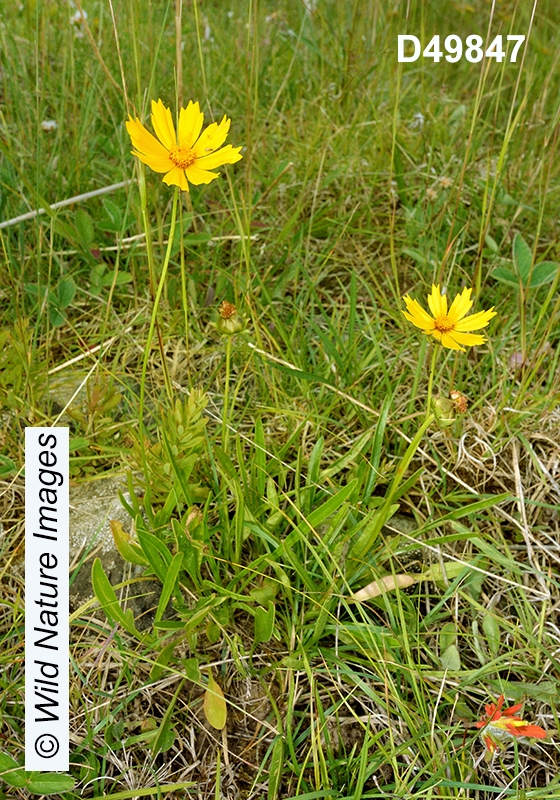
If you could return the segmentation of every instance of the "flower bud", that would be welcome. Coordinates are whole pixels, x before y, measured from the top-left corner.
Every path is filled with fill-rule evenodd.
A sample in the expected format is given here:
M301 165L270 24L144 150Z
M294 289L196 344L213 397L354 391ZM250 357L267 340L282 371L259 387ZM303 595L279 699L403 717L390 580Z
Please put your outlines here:
M218 310L219 316L215 326L219 333L230 336L234 335L243 331L246 325L245 321L237 312L236 306L225 300L223 300Z
M452 426L455 420L455 403L450 399L439 396L432 397L431 405L431 409L435 417L436 424L441 428L446 428Z

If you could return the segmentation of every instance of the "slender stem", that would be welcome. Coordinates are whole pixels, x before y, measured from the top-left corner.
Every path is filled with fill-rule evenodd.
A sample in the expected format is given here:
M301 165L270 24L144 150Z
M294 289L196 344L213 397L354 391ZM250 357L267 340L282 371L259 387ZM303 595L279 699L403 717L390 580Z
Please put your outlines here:
M181 202L180 207L180 258L181 284L181 294L184 317L185 335L185 346L187 361L187 372L190 385L189 338L189 323L188 300L188 286L185 265L184 232L183 223L183 205Z
M229 396L230 368L231 360L231 350L232 336L228 335L226 338L226 371L224 391L224 398L222 414L222 447L227 453L228 446L228 442Z
M145 167L143 163L138 163L138 179L141 207L142 224L144 231L146 242L146 248L148 261L148 265L150 292L152 299L154 298L155 288L155 275L154 258L152 234L149 219L147 203L147 193L145 173Z
M432 350L429 375L428 388L426 411L426 418L430 415L431 411L431 405L433 386L433 382L435 373L435 369L437 356L439 352L437 345L433 345Z
M177 214L178 196L179 190L176 186L173 200L171 221L168 241L161 274L155 295L147 341L146 341L141 380L139 408L141 440L143 441L143 420L145 400L145 388L147 368L157 317L157 313L169 265L174 238ZM172 396L172 391L167 370L163 369L167 392L170 400Z

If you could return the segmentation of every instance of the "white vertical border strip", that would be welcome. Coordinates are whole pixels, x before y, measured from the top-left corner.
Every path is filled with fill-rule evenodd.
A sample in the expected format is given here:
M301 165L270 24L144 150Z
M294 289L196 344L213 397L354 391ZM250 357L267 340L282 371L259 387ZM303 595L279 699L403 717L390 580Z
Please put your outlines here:
M45 772L68 771L69 767L69 429L63 427L51 428L27 428L25 432L25 769Z

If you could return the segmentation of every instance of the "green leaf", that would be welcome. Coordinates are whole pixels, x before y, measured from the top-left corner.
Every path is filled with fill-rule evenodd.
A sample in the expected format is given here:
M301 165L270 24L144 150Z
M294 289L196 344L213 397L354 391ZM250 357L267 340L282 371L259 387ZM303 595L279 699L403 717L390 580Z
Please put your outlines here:
M121 229L123 219L121 209L109 199L106 198L101 202L109 220L110 227L104 228L118 233Z
M169 750L172 746L174 742L175 736L174 732L171 727L172 715L178 696L184 685L185 679L182 679L179 684L170 702L167 707L162 721L157 731L157 733L151 745L152 754L154 758L160 753Z
M498 245L494 238L488 234L486 234L485 239L485 243L490 250L495 253L498 252Z
M27 784L27 780L24 768L20 766L14 758L8 754L0 752L0 774L3 780L11 786L18 788L24 788Z
M57 304L60 309L65 309L73 302L76 292L76 285L74 281L70 276L66 278L62 279L58 285L57 292Z
M452 643L442 654L440 660L443 668L452 671L457 671L461 669L461 665L459 653L456 645Z
M455 623L449 621L442 626L439 636L439 646L440 652L447 650L451 645L456 644L457 634Z
M144 555L142 550L139 545L132 541L130 535L125 532L121 523L117 520L110 520L110 525L115 545L120 554L124 560L136 565L147 566L148 562Z
M92 567L92 585L95 594L104 611L110 620L116 622L120 623L125 630L140 640L143 638L142 634L136 629L132 612L129 608L125 613L122 609L117 598L113 587L105 574L100 559L96 558Z
M524 287L527 287L532 263L532 251L519 233L516 233L513 244L513 262L517 273L520 277Z
M314 528L320 525L337 510L347 499L352 493L357 483L357 478L353 480L309 515L308 520L310 526Z
M160 678L163 673L166 672L166 668L172 656L175 649L184 637L177 637L166 644L159 653L150 671L150 679L155 681Z
M545 261L535 265L531 275L529 287L532 288L537 288L553 281L560 267L560 265L554 262Z
M78 209L75 218L75 225L82 243L87 247L93 243L95 234L94 233L94 227L92 218L84 209Z
M65 317L61 313L55 306L51 306L49 310L49 315L51 323L54 327L59 327L63 325L65 321Z
M510 492L506 492L495 495L491 495L479 501L464 505L428 523L421 528L421 532L426 532L434 528L436 528L447 522L460 519L473 514L477 514L481 511L505 501L509 500L513 497Z
M482 623L483 630L486 636L486 640L490 651L494 657L497 657L500 646L500 627L494 614L490 612L485 612Z
M155 620L160 620L174 592L178 593L177 578L182 565L183 557L183 553L179 552L174 555L166 575L155 616Z
M172 558L171 554L165 545L155 536L144 529L142 525L138 525L136 531L140 545L146 558L162 584L165 582L166 576L171 563Z
M0 478L2 479L6 478L10 475L17 471L16 465L13 460L6 456L0 454Z
M504 267L498 267L491 271L491 276L495 279L503 283L513 286L517 289L519 289L519 280L513 271L508 268Z
M275 800L278 796L284 765L284 740L282 736L278 736L273 745L269 771L267 800Z
M210 725L217 730L222 730L225 726L227 719L227 705L222 690L218 684L214 679L210 670L208 684L204 697L204 710L205 716Z
M275 614L275 604L269 601L266 608L259 606L255 609L254 628L254 645L264 642L268 642L272 637L274 628Z
M57 773L44 773L34 772L30 774L29 781L26 788L29 792L40 795L53 795L72 790L76 782L71 776Z
M58 773L42 773L38 771L27 771L17 763L13 757L6 753L0 752L0 775L7 784L16 788L26 788L31 794L48 795L57 794L71 790L75 786L75 781L71 776Z
M201 677L198 658L194 657L186 659L183 662L184 673L188 680L195 684L199 685L201 682Z

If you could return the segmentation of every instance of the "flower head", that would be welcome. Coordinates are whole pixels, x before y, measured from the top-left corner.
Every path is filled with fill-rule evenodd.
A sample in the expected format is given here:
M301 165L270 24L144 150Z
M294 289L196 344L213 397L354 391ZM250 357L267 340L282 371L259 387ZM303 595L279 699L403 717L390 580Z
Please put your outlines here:
M485 706L485 716L475 724L475 728L484 729L482 736L486 745L487 751L490 755L499 747L502 740L510 740L514 737L522 737L543 739L547 736L547 732L539 726L528 724L515 714L521 709L522 703L517 704L506 709L502 710L504 696L500 695L496 704L492 703Z
M151 121L157 138L152 135L142 124L138 118L134 119L130 116L125 124L135 149L131 152L156 172L165 173L163 181L169 185L176 185L185 191L189 191L189 182L195 185L210 183L220 173L209 171L224 164L238 162L242 157L240 153L241 147L222 146L227 136L231 121L225 115L220 123L212 123L202 131L204 117L198 102L189 101L187 108L181 108L177 135L170 110L164 106L162 100L152 101Z
M244 330L246 325L245 321L238 313L235 305L224 299L218 309L219 316L216 325L217 330L222 334L230 336L237 334Z
M439 285L432 285L432 292L428 297L428 304L432 315L428 314L418 303L407 295L403 297L408 311L401 311L407 319L427 334L434 336L445 347L465 352L463 345L469 346L482 344L487 340L481 335L469 333L471 331L486 327L492 317L496 315L493 309L466 316L473 304L470 298L472 290L465 288L462 293L457 295L448 310L447 296L441 294Z

